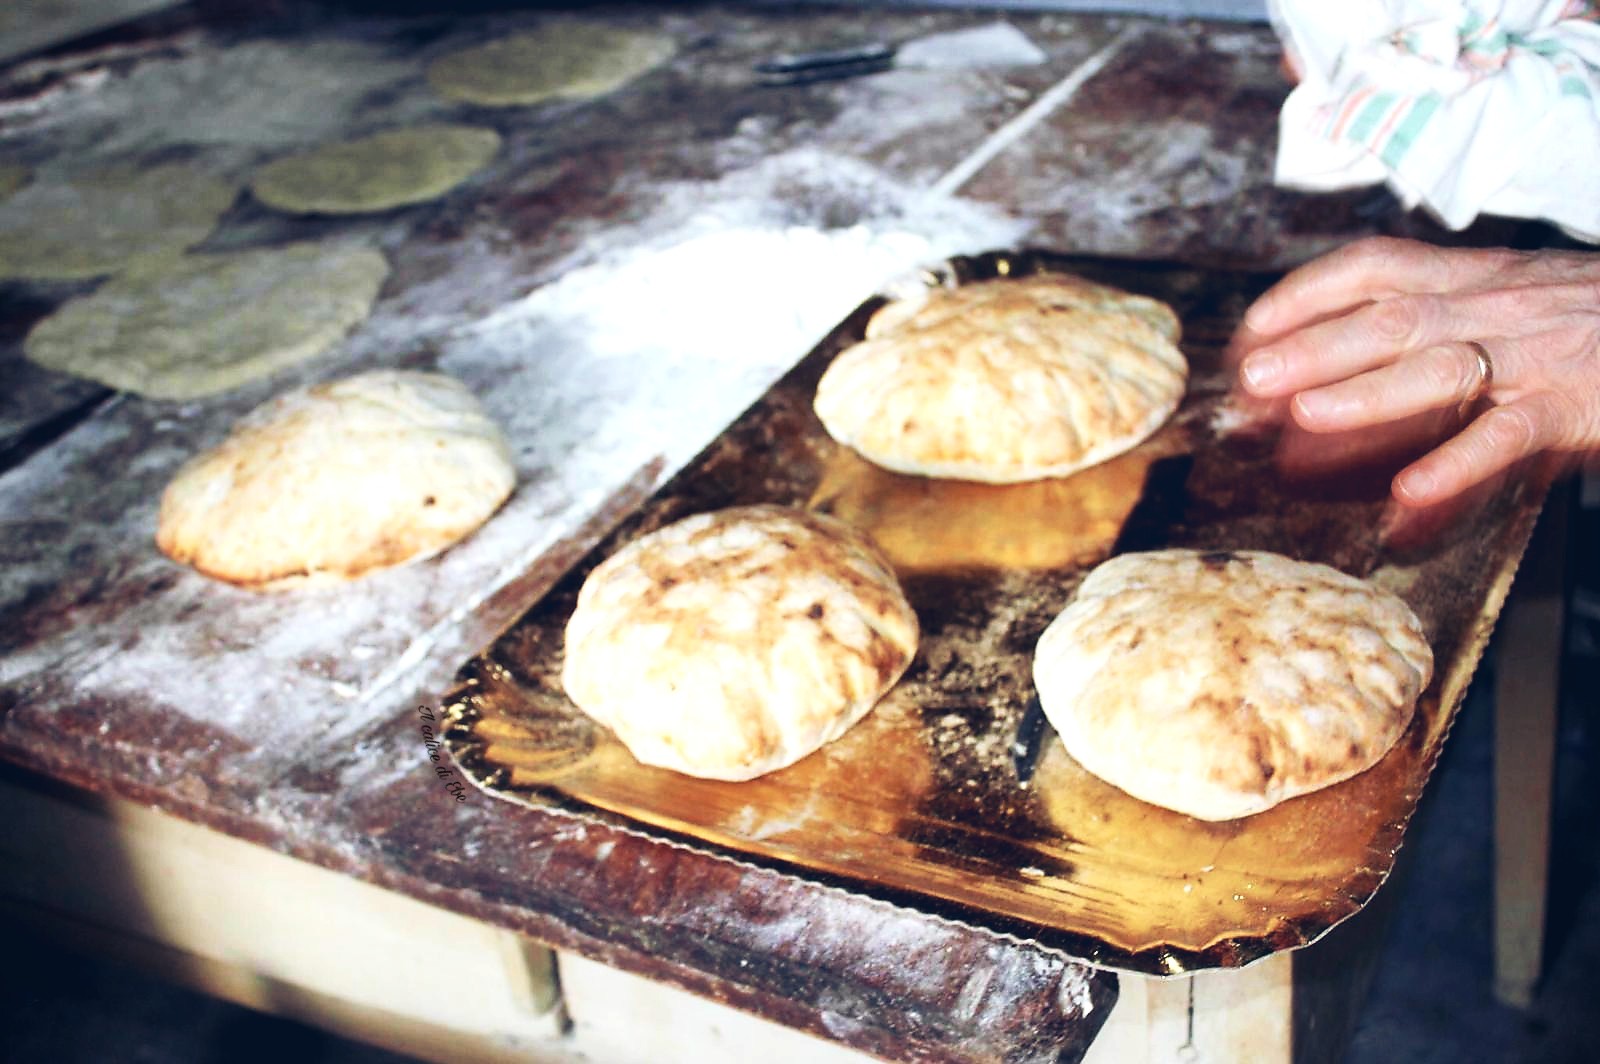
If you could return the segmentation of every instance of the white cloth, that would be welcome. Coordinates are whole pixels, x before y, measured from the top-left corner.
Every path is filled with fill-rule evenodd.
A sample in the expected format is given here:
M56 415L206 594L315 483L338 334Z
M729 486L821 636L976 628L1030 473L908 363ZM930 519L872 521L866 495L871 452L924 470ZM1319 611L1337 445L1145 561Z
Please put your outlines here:
M1600 26L1595 3L1561 0L1270 0L1273 22L1302 78L1282 108L1275 178L1284 186L1320 191L1386 182L1408 207L1422 204L1450 228L1461 229L1482 213L1549 220L1581 239L1600 243Z

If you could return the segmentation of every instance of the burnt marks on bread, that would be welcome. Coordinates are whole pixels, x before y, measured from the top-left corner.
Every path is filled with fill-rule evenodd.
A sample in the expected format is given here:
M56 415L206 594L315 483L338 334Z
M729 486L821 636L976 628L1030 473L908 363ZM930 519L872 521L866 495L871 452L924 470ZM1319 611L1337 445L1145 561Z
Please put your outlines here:
M887 561L863 535L833 518L783 506L752 505L697 514L633 540L591 571L567 626L563 685L574 704L614 730L639 761L707 778L746 779L785 766L839 735L868 711L904 671L917 650L918 624Z
M1417 618L1393 594L1334 569L1265 552L1168 550L1120 556L1087 576L1072 604L1041 638L1034 669L1044 706L1071 754L1089 771L1140 799L1208 820L1247 816L1367 770L1404 734L1431 671L1431 653Z

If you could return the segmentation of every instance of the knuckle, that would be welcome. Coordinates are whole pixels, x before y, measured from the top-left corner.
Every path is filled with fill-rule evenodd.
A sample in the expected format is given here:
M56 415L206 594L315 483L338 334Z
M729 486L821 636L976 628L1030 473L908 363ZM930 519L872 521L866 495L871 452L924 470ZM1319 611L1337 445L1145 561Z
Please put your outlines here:
M1569 429L1568 444L1582 450L1600 453L1600 403L1592 402L1574 411L1574 416Z
M1430 396L1442 396L1454 400L1468 395L1476 386L1477 365L1475 359L1469 367L1452 351L1433 351L1430 356L1419 360L1421 370Z
M1586 417L1585 404L1582 397L1568 392L1548 391L1537 395L1537 400L1541 403L1546 421L1549 427L1548 437L1561 444L1579 446L1584 446L1586 434L1584 428Z
M1381 301L1373 305L1370 315L1370 326L1374 334L1381 340L1405 347L1420 333L1423 316L1420 301L1412 297L1401 296Z
M1480 438L1485 448L1494 452L1509 452L1520 455L1531 449L1540 435L1538 424L1532 413L1521 405L1494 406L1481 416Z
M1600 273L1595 276L1586 278L1579 283L1579 293L1576 301L1576 305L1592 314L1600 310Z
M1349 245L1349 252L1356 257L1383 260L1394 260L1410 256L1419 245L1412 241L1390 236L1368 236Z
M1367 237L1344 245L1328 255L1326 261L1343 273L1361 274L1380 269L1394 258L1393 238L1383 237Z
M1516 275L1526 272L1529 267L1538 265L1537 255L1517 249L1505 248L1441 248L1437 250L1442 257L1470 265L1473 273L1483 283L1493 286L1515 282Z
M1492 268L1502 273L1510 273L1525 272L1538 266L1541 260L1539 256L1530 251L1506 248L1497 248L1493 249L1483 249L1479 253Z

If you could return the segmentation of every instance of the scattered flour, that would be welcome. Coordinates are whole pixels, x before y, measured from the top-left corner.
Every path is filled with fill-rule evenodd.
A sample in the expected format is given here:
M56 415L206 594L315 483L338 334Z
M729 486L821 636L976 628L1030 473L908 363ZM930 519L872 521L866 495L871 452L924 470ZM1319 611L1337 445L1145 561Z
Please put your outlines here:
M1066 220L1071 245L1105 254L1152 254L1151 239L1170 241L1175 247L1194 235L1203 218L1200 209L1233 201L1246 193L1255 179L1242 152L1215 143L1214 131L1203 123L1174 119L1163 125L1145 123L1122 134L1117 166L1106 160L1086 165L1078 172L1037 173L1012 167L1007 176L1041 213L1052 213ZM1151 227L1138 223L1157 212L1169 212L1173 217L1153 239ZM1100 130L1085 137L1089 143L1099 142L1106 134Z
M1213 52L1226 56L1270 59L1276 61L1282 54L1283 47L1278 37L1266 27L1256 29L1230 30L1213 32L1206 39L1206 46Z
M179 54L146 58L125 72L115 67L83 72L74 80L77 86L16 131L24 135L47 130L56 156L81 166L86 160L156 151L175 146L198 145L210 148L214 159L226 158L218 149L235 149L240 160L254 159L261 151L307 145L348 133L368 119L363 107L372 93L417 75L415 61L389 56L382 45L336 38L292 41L258 40L223 48L193 36L178 39Z
M1096 1009L1089 977L1089 970L1075 966L1063 966L1058 988L1058 999L1063 1011L1069 1014L1079 1014L1086 1018Z
M57 592L53 612L69 621L0 655L0 684L20 690L67 677L75 698L150 699L254 743L265 757L290 765L308 746L338 750L390 715L416 686L445 685L464 654L451 637L483 602L596 511L650 462L665 456L668 473L693 456L849 311L883 285L950 254L1014 245L1024 234L1015 220L977 205L915 194L863 164L808 150L770 159L718 181L651 188L657 207L647 219L597 234L542 287L473 323L410 317L440 331L438 368L466 381L509 434L519 469L519 487L505 508L471 538L437 558L342 586L263 595L224 586L162 559L152 544L158 498L178 464L230 421L219 408L122 402L0 479L0 525L19 521L38 531L30 545L8 549L0 576L0 604L66 584L63 565L105 576ZM146 440L136 463L119 456L127 439ZM355 759L344 776L390 770ZM102 471L112 466L122 473L108 490Z
M901 66L931 69L975 69L1035 65L1045 62L1049 57L1018 28L1003 20L982 25L919 37L900 46L895 57Z
M1059 202L1063 206L1081 196L1093 194L1097 209L1103 211L1108 222L1123 223L1152 211L1177 207L1191 208L1224 202L1244 190L1245 162L1238 154L1214 147L1214 131L1203 123L1175 120L1162 126L1151 125L1128 137L1125 146L1128 162L1121 171L1094 175L1092 189L1063 182Z
M610 483L660 454L675 468L692 457L853 308L876 291L900 284L919 267L955 254L1014 245L1024 228L1008 216L977 205L916 194L859 163L803 148L716 181L659 189L659 209L638 227L612 231L583 248L581 260L556 280L451 337L442 348L441 368L470 381L492 373L496 385L479 393L528 462L547 467L569 485Z
M754 841L762 841L788 834L809 824L814 818L818 803L818 794L812 793L808 797L805 805L786 816L778 817L770 816L768 811L749 804L742 806L738 812L724 822L723 826L735 834Z

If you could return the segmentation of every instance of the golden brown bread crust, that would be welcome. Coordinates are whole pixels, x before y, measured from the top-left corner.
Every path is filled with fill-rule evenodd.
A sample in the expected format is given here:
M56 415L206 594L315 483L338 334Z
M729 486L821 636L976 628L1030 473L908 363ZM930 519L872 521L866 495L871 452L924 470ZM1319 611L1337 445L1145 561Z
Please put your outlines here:
M1131 448L1155 431L1179 405L1187 381L1187 362L1175 346L1179 323L1170 309L1156 301L1064 275L1040 274L1014 280L995 280L930 291L924 300L889 303L869 322L864 340L840 353L819 381L814 408L830 435L879 465L905 473L1005 484L1070 474Z
M1417 618L1397 596L1333 569L1261 552L1204 552L1171 550L1119 556L1090 573L1067 609L1044 631L1036 650L1035 677L1043 707L1069 753L1090 772L1144 801L1210 821L1246 816L1357 774L1375 764L1399 739L1432 672L1432 654Z
M288 393L252 411L215 447L193 458L177 473L162 497L156 541L164 554L214 578L258 590L276 590L313 583L337 582L434 554L474 531L500 506L515 486L515 472L506 440L462 385L442 375L378 370Z
M634 541L598 566L586 580L567 628L563 684L574 704L613 730L639 761L706 778L742 780L788 765L841 734L864 715L897 680L916 652L917 621L885 559L865 537L832 518L782 506L749 506L696 515Z

